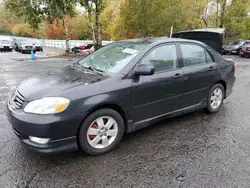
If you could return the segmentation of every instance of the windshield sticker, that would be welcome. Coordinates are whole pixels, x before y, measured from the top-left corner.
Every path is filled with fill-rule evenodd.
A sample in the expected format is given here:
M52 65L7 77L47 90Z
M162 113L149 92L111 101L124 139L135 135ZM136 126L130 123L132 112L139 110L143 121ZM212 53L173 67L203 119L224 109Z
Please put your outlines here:
M127 48L122 51L124 53L132 54L132 55L138 52L138 51L134 49Z

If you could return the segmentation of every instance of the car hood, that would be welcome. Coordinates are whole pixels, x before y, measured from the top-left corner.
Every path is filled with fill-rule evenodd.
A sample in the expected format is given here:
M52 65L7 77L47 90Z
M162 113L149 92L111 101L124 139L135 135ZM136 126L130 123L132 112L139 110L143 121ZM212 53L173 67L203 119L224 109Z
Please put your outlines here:
M49 72L37 75L26 80L21 83L17 89L19 93L25 97L26 101L29 101L38 99L49 96L60 96L60 93L64 91L75 87L81 85L86 86L103 80L107 78L109 78L108 77L100 75L96 73L93 73L89 71L85 71L76 66L67 66L67 67L60 69L57 71L53 72Z

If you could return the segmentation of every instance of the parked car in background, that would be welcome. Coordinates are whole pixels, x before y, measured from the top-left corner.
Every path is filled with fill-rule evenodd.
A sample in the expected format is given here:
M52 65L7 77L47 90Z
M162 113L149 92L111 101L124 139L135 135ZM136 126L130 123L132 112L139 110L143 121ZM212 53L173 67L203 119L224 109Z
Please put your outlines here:
M33 49L35 53L34 47L35 45L33 43L29 42L25 42L21 43L21 44L19 48L21 53L31 53L31 52Z
M96 50L95 49L93 45L90 49L87 49L80 51L87 55L92 53Z
M10 40L1 40L0 38L0 52L12 51L13 47L12 49L12 41Z
M118 145L125 131L128 133L145 127L157 121L195 111L204 108L211 113L217 113L225 100L233 91L236 65L234 61L226 59L210 47L201 42L191 40L168 38L151 38L149 39L137 39L120 41L109 44L71 65L56 71L37 75L21 83L11 95L8 100L6 113L16 135L29 147L39 152L46 153L53 153L73 151L79 148L91 155L100 155L110 151Z
M223 55L224 54L233 54L237 55L235 54L239 55L242 48L245 42L246 41L234 41L236 42L232 42L227 45L223 45L222 48Z
M14 39L13 44L14 42L14 50L18 52L21 52L21 47L22 43L27 43L27 40L21 39Z
M93 46L93 44L88 44L86 45L82 45L76 46L72 48L72 52L76 53L80 53L82 50L91 49Z
M249 57L250 55L250 42L249 42L245 44L244 45L241 51L240 52L240 56L243 57Z
M35 51L43 52L43 47L40 41L38 40L34 42L35 46L35 50L34 48Z
M71 49L72 52L77 53L82 52L80 51L86 49L86 45L78 45L80 46L76 46Z

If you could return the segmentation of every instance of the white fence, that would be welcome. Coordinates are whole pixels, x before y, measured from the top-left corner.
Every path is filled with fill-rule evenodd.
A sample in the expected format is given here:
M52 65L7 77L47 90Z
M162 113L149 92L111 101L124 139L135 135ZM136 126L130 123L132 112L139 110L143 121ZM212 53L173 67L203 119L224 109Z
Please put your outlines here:
M65 40L58 40L42 39L31 38L19 37L12 36L9 38L20 40L20 39L27 40L33 43L38 43L42 44L42 46L48 47L52 47L57 48L66 49L66 44ZM93 41L91 40L71 40L69 41L70 45L70 48L73 48L75 46L82 45L93 44ZM102 41L103 45L106 45L112 42L113 41Z
M51 40L45 39L43 40L42 38L41 43L42 45L48 47L52 47L66 49L66 44L65 40ZM91 44L93 44L93 41L89 40L71 40L69 41L70 45L70 48L73 48L75 46ZM108 44L112 42L110 41L102 41L103 45L107 45Z

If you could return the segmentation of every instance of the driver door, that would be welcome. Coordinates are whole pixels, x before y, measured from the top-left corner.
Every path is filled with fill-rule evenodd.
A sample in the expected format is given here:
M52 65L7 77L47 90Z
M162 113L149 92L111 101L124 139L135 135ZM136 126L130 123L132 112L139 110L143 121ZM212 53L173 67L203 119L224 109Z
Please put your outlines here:
M134 122L137 122L152 118L153 119L180 109L182 105L182 77L183 73L181 68L179 59L177 53L176 44L165 44L156 47L151 50L138 64L148 64L152 65L155 69L155 73L150 76L141 76L138 78L132 80L132 93L134 101L133 118L132 116Z

